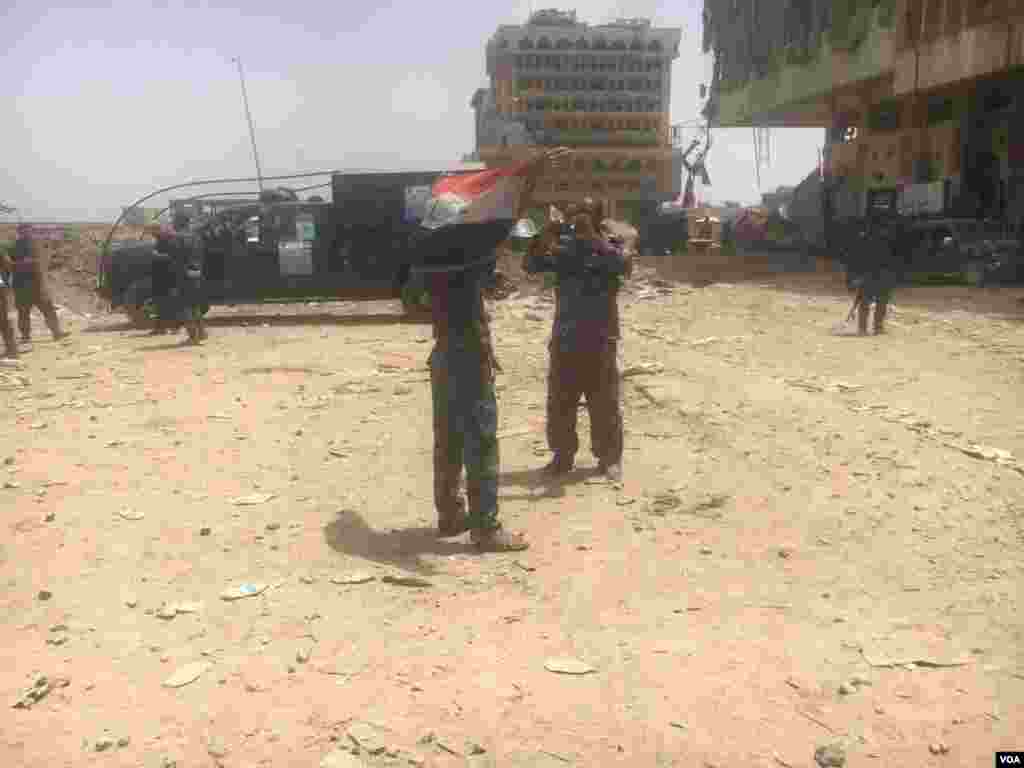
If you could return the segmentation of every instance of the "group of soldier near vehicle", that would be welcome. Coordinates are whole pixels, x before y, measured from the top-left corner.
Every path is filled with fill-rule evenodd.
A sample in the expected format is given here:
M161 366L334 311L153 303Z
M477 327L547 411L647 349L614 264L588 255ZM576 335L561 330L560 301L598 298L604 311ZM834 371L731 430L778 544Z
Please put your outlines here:
M523 264L528 273L553 272L557 278L556 316L549 345L550 363L547 404L547 438L554 457L543 470L552 475L563 475L573 468L578 447L576 413L581 396L585 396L591 419L592 447L601 471L616 482L622 478L623 430L616 351L619 337L617 294L621 277L629 274L632 266L621 241L602 233L602 209L588 199L561 212L553 209L542 232L531 242ZM494 382L498 367L494 355L488 315L483 301L482 282L495 263L487 260L429 276L435 345L430 356L434 436L434 497L440 537L451 537L470 530L471 540L481 551L517 551L529 547L523 536L503 529L498 517L498 416ZM523 174L518 206L520 219L529 207L537 179L545 166L563 161L570 151L562 148L543 153L530 162ZM459 493L462 468L466 468L466 505Z
M8 285L13 291L21 344L31 344L31 312L34 306L40 311L54 339L59 340L69 335L61 326L49 287L48 274L48 241L36 238L32 225L23 223L17 226L13 258L4 253L0 253L0 332L3 338L5 358L18 358L19 348L8 312Z

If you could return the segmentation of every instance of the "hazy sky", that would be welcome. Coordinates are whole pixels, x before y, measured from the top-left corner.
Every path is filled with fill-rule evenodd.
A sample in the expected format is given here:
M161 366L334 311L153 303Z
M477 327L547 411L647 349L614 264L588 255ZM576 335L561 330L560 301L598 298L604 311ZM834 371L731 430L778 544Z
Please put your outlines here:
M0 201L15 205L24 219L88 220L112 218L122 206L161 186L202 178L254 175L254 168L233 56L242 57L264 174L338 168L425 169L452 167L473 147L472 92L486 83L484 44L499 23L523 23L531 10L549 3L479 1L443 3L400 0L388 3L247 0L243 10L215 3L115 2L95 7L4 1L1 37L5 57L0 93L0 131L4 156L0 171ZM710 61L700 52L702 0L611 2L593 0L571 4L582 20L599 24L618 16L648 16L659 26L681 26L684 36L673 68L672 120L679 123L697 118L700 105L698 86L709 79ZM710 199L758 200L751 129L718 130L708 164L713 184ZM814 167L824 134L816 130L775 131L773 166L762 174L762 190L796 182Z

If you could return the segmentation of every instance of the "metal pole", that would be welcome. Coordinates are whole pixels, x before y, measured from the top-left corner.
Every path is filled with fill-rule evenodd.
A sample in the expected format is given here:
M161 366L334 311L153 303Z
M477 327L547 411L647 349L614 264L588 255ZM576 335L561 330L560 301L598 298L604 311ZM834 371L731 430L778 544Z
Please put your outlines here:
M240 80L243 98L243 102L249 130L252 146L257 175L258 188L262 194L263 188L262 175L255 137L253 123L247 97L246 89L241 59L236 56L233 60L237 64Z

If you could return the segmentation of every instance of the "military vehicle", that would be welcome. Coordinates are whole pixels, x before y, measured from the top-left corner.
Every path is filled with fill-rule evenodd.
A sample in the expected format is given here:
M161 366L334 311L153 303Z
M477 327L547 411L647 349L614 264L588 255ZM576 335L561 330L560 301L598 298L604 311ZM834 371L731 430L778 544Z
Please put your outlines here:
M414 236L430 202L433 183L443 175L470 171L384 173L338 173L331 175L332 202L301 200L284 188L266 193L258 199L220 207L215 212L192 219L188 228L202 244L204 294L209 305L320 300L360 300L401 299L406 312L420 314L430 300L414 272ZM147 325L151 316L153 243L148 241L112 241L99 258L97 292L115 308L129 315L140 326Z

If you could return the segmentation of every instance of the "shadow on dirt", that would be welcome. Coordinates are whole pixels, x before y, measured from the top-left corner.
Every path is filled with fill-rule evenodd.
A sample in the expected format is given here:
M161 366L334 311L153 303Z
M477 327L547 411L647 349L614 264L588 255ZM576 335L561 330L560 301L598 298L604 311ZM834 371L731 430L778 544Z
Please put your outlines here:
M370 325L421 325L430 323L430 317L425 315L409 315L400 313L344 314L317 313L292 315L276 314L266 314L210 315L205 318L205 325L210 328L240 326L265 325L277 327L300 326L347 326ZM95 324L84 329L84 333L109 333L141 330L131 322Z
M189 343L187 337L176 341L170 341L141 347L137 348L139 352L153 352L175 350L194 350L198 347Z
M567 474L553 477L545 474L540 464L536 468L506 471L500 474L500 488L511 486L529 489L527 493L501 493L500 498L507 501L520 500L535 500L541 498L560 498L566 496L566 487L584 482L588 479L598 475L597 468L583 468L577 467Z
M327 544L334 551L358 558L396 567L420 574L430 574L436 572L436 568L420 559L422 555L432 555L443 556L475 552L468 543L452 540L438 539L436 528L421 527L383 531L374 530L355 510L340 510L335 520L324 526L324 537Z
M652 270L661 279L704 288L718 284L751 285L807 297L852 300L852 292L847 288L845 271L839 262L827 258L807 259L800 253L772 252L741 252L732 255L699 257L690 254L644 257L638 261L642 266ZM956 311L993 315L1015 322L1024 322L1024 287L1010 284L981 288L963 286L904 284L896 287L893 300L894 306L939 313Z

